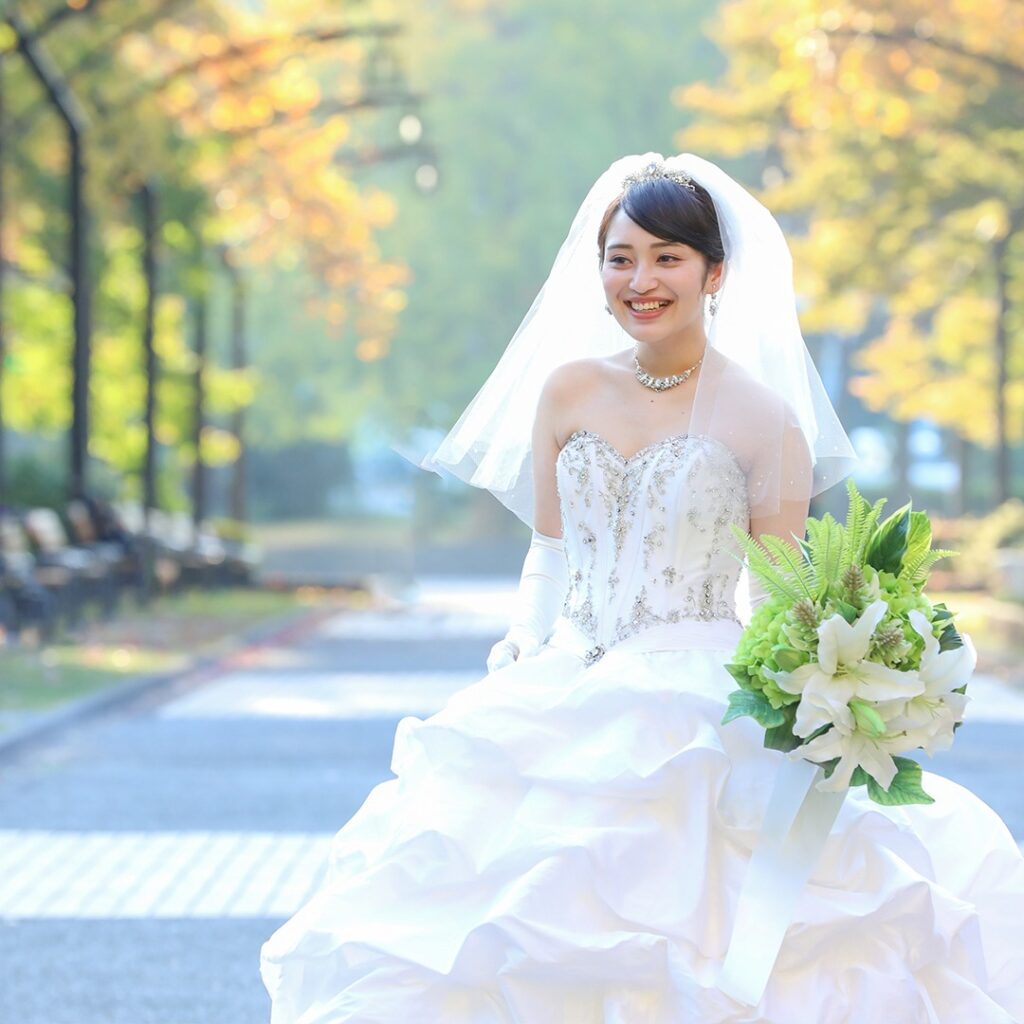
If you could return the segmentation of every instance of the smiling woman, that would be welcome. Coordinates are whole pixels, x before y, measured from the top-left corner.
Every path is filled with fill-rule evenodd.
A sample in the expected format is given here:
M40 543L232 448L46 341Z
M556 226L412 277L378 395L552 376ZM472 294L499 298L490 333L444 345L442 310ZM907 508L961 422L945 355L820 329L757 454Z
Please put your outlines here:
M608 308L636 342L634 357L637 368L642 364L655 374L670 375L681 384L701 361L707 341L704 329L706 297L709 314L717 312L716 297L722 283L725 257L720 228L714 204L706 189L688 176L638 175L628 179L629 187L606 209L598 231L598 250ZM639 325L657 320L657 330L637 333ZM682 361L689 368L677 373L671 365Z
M607 239L602 256L602 280L610 310L636 342L635 358L653 374L672 375L679 372L674 364L682 363L690 369L699 362L706 344L704 330L705 298L718 292L723 262L712 262L704 248L696 248L679 239L667 241L641 226L620 204L608 218ZM655 326L642 330L648 323Z
M406 1024L608 1024L612 1022L762 1024L1007 1024L1024 1014L1024 861L1001 820L966 789L929 777L935 805L892 808L851 791L800 901L753 919L754 930L775 920L793 921L766 987L735 986L724 969L743 888L784 759L749 717L722 724L733 679L727 669L740 636L738 533L801 538L810 497L848 473L853 452L808 357L797 322L787 245L770 213L719 168L688 153L667 162L650 153L615 163L588 195L540 297L496 370L432 460L496 494L535 528L510 630L490 652L487 678L455 694L438 714L399 722L391 765L397 778L379 785L334 841L328 883L264 947L263 968L276 1024ZM704 310L725 281L727 294L714 318Z

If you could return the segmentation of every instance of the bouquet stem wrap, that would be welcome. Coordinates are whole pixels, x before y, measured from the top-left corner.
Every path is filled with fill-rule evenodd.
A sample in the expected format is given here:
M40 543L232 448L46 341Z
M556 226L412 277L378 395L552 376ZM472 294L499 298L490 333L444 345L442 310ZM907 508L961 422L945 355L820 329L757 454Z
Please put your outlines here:
M753 853L739 897L732 935L718 983L719 989L741 1003L754 1007L760 1002L801 893L819 859L846 792L822 792L813 785L823 776L821 767L805 760L783 759L769 802L762 831Z

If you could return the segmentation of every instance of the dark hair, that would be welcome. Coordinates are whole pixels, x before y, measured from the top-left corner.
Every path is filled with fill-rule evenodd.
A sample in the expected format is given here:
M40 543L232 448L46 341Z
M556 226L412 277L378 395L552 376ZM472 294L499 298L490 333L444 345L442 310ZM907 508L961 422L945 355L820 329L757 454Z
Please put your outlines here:
M704 256L707 269L724 261L725 254L720 228L713 201L705 188L695 181L693 190L667 178L657 178L639 182L631 186L612 202L603 216L598 233L598 259L603 262L609 227L614 216L621 210L642 229L661 239L685 244L698 251Z

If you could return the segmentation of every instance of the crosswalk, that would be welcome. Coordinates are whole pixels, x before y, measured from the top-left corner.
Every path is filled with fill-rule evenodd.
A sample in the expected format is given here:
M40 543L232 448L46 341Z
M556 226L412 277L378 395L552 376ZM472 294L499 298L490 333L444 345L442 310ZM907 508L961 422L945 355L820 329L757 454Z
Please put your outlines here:
M269 717L348 720L409 715L429 715L440 709L452 694L481 678L482 672L316 673L297 674L283 683L279 676L243 671L231 674L163 707L159 713L162 718L262 718Z
M330 847L331 835L216 832L61 832L41 831L0 831L0 919L71 918L75 919L288 917L295 912L322 883Z

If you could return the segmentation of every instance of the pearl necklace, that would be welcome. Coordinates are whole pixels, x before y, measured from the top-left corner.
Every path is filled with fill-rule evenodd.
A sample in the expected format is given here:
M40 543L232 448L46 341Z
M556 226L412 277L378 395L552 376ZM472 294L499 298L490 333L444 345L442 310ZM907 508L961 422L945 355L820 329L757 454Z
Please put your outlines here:
M641 385L656 391L663 391L686 381L702 362L703 356L692 366L681 373L663 377L654 377L642 368L639 363L637 346L634 350L635 377Z

